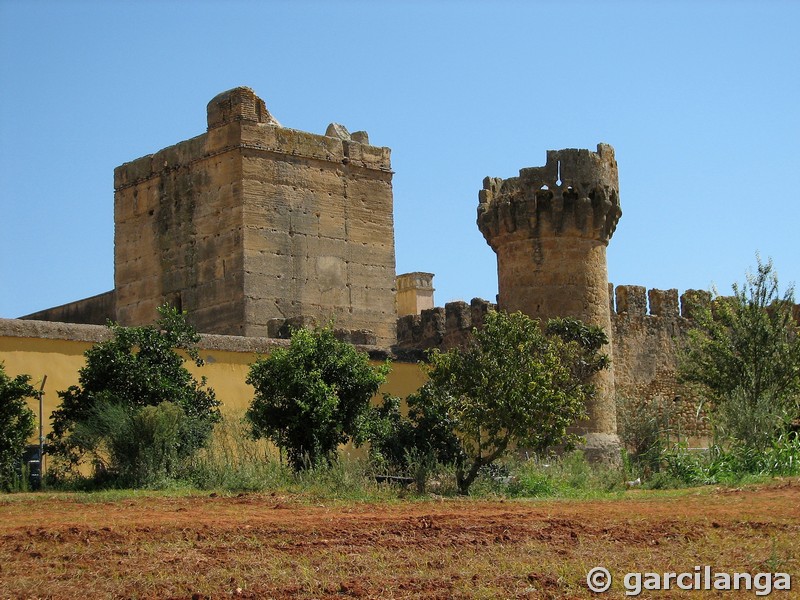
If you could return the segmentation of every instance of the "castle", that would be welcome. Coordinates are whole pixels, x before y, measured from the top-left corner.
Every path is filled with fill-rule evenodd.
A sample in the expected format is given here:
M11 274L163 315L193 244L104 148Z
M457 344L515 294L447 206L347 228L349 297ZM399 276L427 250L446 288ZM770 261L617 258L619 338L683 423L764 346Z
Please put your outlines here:
M366 131L353 133L333 122L323 136L282 127L250 88L237 88L218 95L208 103L206 133L118 167L114 172L115 288L104 294L28 315L22 319L101 324L110 319L127 326L152 322L157 306L168 302L184 310L200 332L230 336L284 338L289 325L333 320L340 336L357 343L384 349L410 361L423 349L459 345L493 305L480 299L434 307L432 273L395 274L392 173L389 148L370 145ZM589 419L578 428L587 438L587 450L601 457L618 453L615 397L676 399L676 411L686 432L701 438L705 432L689 393L676 383L677 349L690 324L692 306L709 298L706 292L688 291L679 299L677 290L648 290L635 286L613 286L608 283L605 250L621 216L617 166L612 146L600 144L596 150L549 150L545 166L521 169L518 178L485 178L479 197L477 225L497 255L499 284L498 307L509 311L519 310L535 318L575 316L608 332L613 369L597 375L598 397L588 409Z

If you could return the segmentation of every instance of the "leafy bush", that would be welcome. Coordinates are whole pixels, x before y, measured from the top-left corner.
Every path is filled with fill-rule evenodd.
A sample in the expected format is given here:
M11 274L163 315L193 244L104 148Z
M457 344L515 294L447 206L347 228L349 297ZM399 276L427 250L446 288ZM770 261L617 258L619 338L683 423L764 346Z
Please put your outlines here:
M407 398L408 417L401 416L400 399L386 395L381 405L372 408L367 415L362 433L356 441L360 443L369 442L369 452L373 466L379 473L413 477L419 494L425 492L427 480L438 466L451 466L463 464L464 457L459 440L454 431L454 423L447 413L446 406L431 392L430 388L424 386Z
M205 387L205 377L198 382L184 366L184 360L175 349L183 350L198 366L203 364L195 347L199 337L185 319L185 314L168 307L160 307L158 321L152 326L132 327L109 325L114 338L97 344L85 352L86 364L79 372L79 385L58 393L62 400L61 405L52 414L52 431L48 437L48 450L61 460L54 470L62 469L67 476L75 475L79 466L89 457L103 467L98 475L118 475L127 481L149 481L175 469L171 456L188 457L205 444L219 415L219 404L212 389Z
M156 486L166 481L176 479L183 475L191 454L183 455L183 440L192 438L194 425L191 420L178 405L165 401L158 405L133 408L111 402L97 403L90 412L88 418L76 424L72 433L73 440L83 447L91 449L96 471L110 477L115 485L136 487L147 486Z
M781 295L771 260L763 265L759 258L756 274L748 274L745 285L733 285L733 297L716 297L710 306L695 308L696 327L690 330L688 342L680 367L681 379L698 387L702 395L710 401L715 434L721 442L730 442L757 450L766 450L774 439L787 431L792 420L800 417L800 329L793 319L792 310L794 299L792 286Z
M677 444L664 450L661 455L661 469L646 482L648 488L664 488L712 484L735 485L742 482L778 476L800 476L800 438L795 434L787 434L774 439L768 448L760 450L741 444L730 446L713 445L706 451L689 450L684 444Z
M426 393L442 406L442 410L454 425L464 459L456 464L457 483L461 493L466 494L481 469L504 455L515 445L540 453L555 445L571 445L579 439L566 430L585 415L586 401L596 393L587 375L608 366L608 361L596 356L597 349L608 340L599 328L586 326L572 319L549 323L549 336L542 333L539 323L520 313L490 312L482 329L474 331L472 342L466 349L454 349L444 353L432 352Z
M296 471L333 461L338 446L358 437L372 397L384 381L389 370L388 362L380 367L370 366L368 354L357 351L353 345L336 339L331 327L314 331L303 328L293 331L289 348L276 350L266 357L258 359L251 367L246 382L255 388L255 396L247 413L255 437L265 437L287 452L289 465Z
M7 490L11 489L20 476L17 470L23 452L28 440L34 433L34 414L25 403L25 398L35 396L35 390L29 385L30 375L19 375L12 379L6 374L3 363L0 363L0 489Z

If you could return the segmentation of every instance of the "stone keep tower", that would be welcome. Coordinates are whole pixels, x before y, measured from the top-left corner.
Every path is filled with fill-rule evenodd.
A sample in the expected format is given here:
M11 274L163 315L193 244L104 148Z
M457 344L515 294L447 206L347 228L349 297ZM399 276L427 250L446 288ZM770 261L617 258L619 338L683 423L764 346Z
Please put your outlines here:
M126 325L152 322L156 307L166 301L183 308L200 332L266 337L270 320L306 317L323 323L332 318L337 328L373 331L379 345L388 346L395 342L396 330L392 176L389 148L370 146L365 131L350 135L344 127L332 124L322 136L282 127L269 113L263 101L248 88L237 88L218 95L207 106L207 133L118 167L115 171L115 296L117 321Z
M601 326L610 338L611 327L606 248L621 215L618 187L618 174L613 147L599 143L597 152L570 149L547 152L546 166L521 169L519 176L507 179L486 178L479 196L478 227L497 255L499 286L498 308L512 312L519 310L533 318L576 317L589 324ZM596 375L597 399L588 409L589 419L578 426L578 432L586 437L588 453L595 458L614 458L619 448L616 426L613 370L607 370Z

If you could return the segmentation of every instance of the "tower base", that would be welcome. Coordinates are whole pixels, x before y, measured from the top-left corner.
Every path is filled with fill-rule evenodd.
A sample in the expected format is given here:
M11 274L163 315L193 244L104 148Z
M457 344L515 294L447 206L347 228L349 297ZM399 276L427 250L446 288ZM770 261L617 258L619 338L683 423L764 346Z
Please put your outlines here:
M621 443L619 438L616 434L600 433L588 433L583 435L586 442L578 448L583 451L588 462L595 464L621 465Z

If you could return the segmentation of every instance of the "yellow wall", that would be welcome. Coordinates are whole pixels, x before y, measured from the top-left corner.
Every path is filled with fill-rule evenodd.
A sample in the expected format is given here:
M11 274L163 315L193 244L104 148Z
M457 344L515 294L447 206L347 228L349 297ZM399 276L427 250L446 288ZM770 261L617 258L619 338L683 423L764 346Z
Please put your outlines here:
M8 337L0 336L0 362L4 363L6 374L11 378L24 373L31 377L31 384L38 390L45 374L47 378L44 389L44 422L45 436L49 431L49 415L59 402L56 391L64 390L78 382L78 371L85 363L83 352L92 346L90 342L52 339ZM38 402L29 398L28 403L38 417Z
M85 363L83 353L94 344L89 342L69 340L0 336L0 362L4 362L6 374L11 377L21 374L31 375L31 383L37 390L44 375L48 377L44 389L44 412L45 436L49 431L49 414L59 404L58 392L78 383L78 371ZM244 412L253 398L253 388L245 383L249 365L256 360L257 353L201 349L201 356L207 363L199 368L187 361L187 366L196 377L205 376L221 402L223 411ZM424 384L425 377L418 364L395 362L392 366L392 371L376 398L382 397L383 393L390 393L404 398ZM38 417L38 402L29 399L29 404Z

